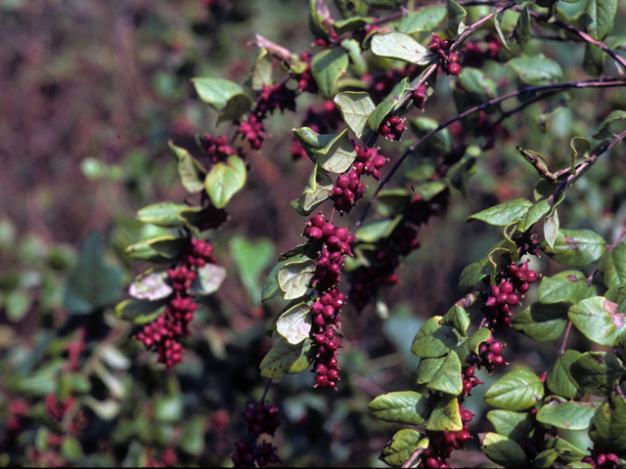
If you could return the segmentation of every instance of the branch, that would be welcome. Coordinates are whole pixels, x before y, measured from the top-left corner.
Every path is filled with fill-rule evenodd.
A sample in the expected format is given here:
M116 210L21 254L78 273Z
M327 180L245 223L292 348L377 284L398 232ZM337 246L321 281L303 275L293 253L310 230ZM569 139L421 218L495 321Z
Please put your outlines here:
M422 447L414 451L408 459L403 463L401 467L404 468L408 468L412 466L412 465L419 456L424 452L426 448Z
M560 90L576 88L601 88L626 86L626 79L618 78L596 79L595 80L566 82L547 85L527 87L490 100L467 110L453 118L438 125L435 129L431 130L409 147L404 152L385 178L381 182L365 208L364 213L356 224L355 228L360 227L365 219L372 204L380 192L387 184L409 155L414 152L416 148L433 135L469 115L511 98L544 91ZM579 166L581 169L592 164L599 154L591 157ZM570 168L560 171L554 175L557 179L562 176L561 172L564 171L569 174ZM617 143L614 139L602 152L607 150ZM572 175L567 179L567 185L578 175L578 170L576 175Z

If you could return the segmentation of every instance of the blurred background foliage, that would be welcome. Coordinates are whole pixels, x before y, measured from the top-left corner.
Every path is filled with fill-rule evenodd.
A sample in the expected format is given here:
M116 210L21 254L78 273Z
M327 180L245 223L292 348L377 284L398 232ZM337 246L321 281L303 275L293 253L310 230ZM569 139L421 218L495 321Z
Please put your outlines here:
M215 129L216 114L198 100L189 81L194 76L224 77L242 84L257 53L251 42L256 32L297 52L312 48L305 0L109 0L89 3L81 0L0 0L0 249L0 465L144 466L149 465L225 465L245 429L239 415L247 403L260 399L264 388L257 366L272 343L264 334L266 323L282 306L276 302L260 307L259 290L279 254L299 243L304 221L288 204L301 193L311 168L307 161L292 161L290 128L303 120L308 106L322 104L321 97L300 96L296 115L275 116L267 121L270 138L262 152L248 155L251 170L245 190L229 204L230 221L211 238L216 245L216 258L230 272L220 291L196 315L183 364L168 373L132 338L133 326L114 317L111 306L123 297L122 286L147 266L128 260L123 248L160 232L158 227L143 226L133 218L139 207L159 201L185 199L167 140L190 147L196 133L233 133L226 123ZM287 377L274 384L268 398L280 408L283 423L273 440L283 460L294 466L379 465L378 454L396 427L369 417L366 404L376 395L413 385L416 358L409 353L411 339L426 318L444 313L460 296L456 287L462 267L483 257L501 233L480 223L464 224L466 216L496 203L529 195L538 176L515 152L515 145L541 152L555 168L568 165L570 138L589 135L608 114L626 100L622 89L574 91L569 106L549 117L545 133L534 120L546 104L535 104L506 122L494 149L480 154L466 197L455 191L448 214L420 230L421 249L409 257L399 273L402 283L385 294L386 308L368 308L360 317L349 307L344 314L345 351L341 354L342 380L337 393L314 391L309 372ZM591 228L612 242L626 220L626 162L618 148L600 159L559 208L562 228ZM531 39L526 54L543 53L562 64L564 81L586 78L581 68L584 47L573 43ZM550 368L558 344L529 348L530 341L510 333L505 358L522 360L539 373ZM453 116L451 79L442 77L423 115L441 121ZM515 82L509 69L489 61L482 70L505 91ZM531 267L547 275L555 274L556 266L543 258ZM470 451L457 466L486 462L479 452ZM475 393L466 406L479 413L483 405L481 393ZM449 131L455 145L464 139L462 127L454 125ZM393 159L398 147L384 142L383 153ZM616 21L615 35L626 34L626 22ZM485 431L484 418L477 418L472 429ZM353 225L360 214L357 208L344 223ZM469 9L475 19L486 12L478 8ZM411 185L401 175L397 184Z

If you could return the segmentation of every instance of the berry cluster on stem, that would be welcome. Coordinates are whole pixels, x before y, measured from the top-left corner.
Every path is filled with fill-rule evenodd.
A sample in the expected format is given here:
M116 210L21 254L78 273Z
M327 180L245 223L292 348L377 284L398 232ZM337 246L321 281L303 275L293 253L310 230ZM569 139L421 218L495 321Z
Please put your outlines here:
M182 362L182 347L181 340L191 334L187 326L193 321L198 305L191 296L189 289L197 277L197 269L209 263L215 264L216 260L213 254L213 245L203 240L190 238L189 243L180 255L177 262L167 271L170 284L174 292L170 301L164 312L153 322L145 326L135 337L144 344L147 349L155 349L158 355L158 362L164 364L167 369L171 369L173 365Z
M514 263L509 264L501 275L501 279L499 285L492 285L487 299L485 305L485 317L490 327L501 326L511 326L511 321L512 313L511 308L521 304L520 297L524 295L528 290L530 284L535 282L538 278L537 272L528 269L528 260L517 265Z
M596 469L615 469L619 467L619 458L617 454L610 452L604 448L595 445L591 450L591 454L589 456L585 456L582 460L582 462L589 464Z
M443 39L437 35L433 34L428 48L440 58L440 68L448 75L458 76L461 70L461 66L459 63L459 55L455 52L450 52L450 48L453 43L447 39Z
M318 214L309 220L303 234L312 241L322 243L322 248L319 252L316 264L316 269L311 284L316 290L318 296L312 303L310 308L313 319L311 331L312 345L317 348L312 370L317 374L315 387L337 389L336 384L339 378L339 368L337 357L341 343L340 338L334 328L340 323L340 310L346 299L338 287L341 280L341 272L346 255L352 255L350 246L355 240L354 235L350 234L348 228L335 226L326 220L322 214Z
M255 467L255 463L260 467L264 467L268 465L280 462L280 460L273 445L264 441L260 444L257 444L258 437L262 434L274 435L275 431L281 422L278 416L278 408L265 402L260 402L256 404L249 404L242 415L248 426L249 433L253 436L254 440L252 444L242 441L236 443L236 451L231 458L235 467Z
M468 429L468 425L474 416L471 411L464 409L461 403L459 409L463 425L463 429L458 431L426 431L429 438L429 447L420 455L421 461L416 467L420 469L425 468L449 468L451 467L446 461L454 450L463 449L465 442L472 438Z
M357 156L355 163L348 171L337 178L335 186L330 192L331 198L334 202L334 208L341 213L348 213L352 208L357 200L362 199L366 191L367 187L360 179L362 175L369 174L377 180L380 178L380 170L388 160L385 156L378 154L378 148L359 147L359 145L355 143L355 149Z

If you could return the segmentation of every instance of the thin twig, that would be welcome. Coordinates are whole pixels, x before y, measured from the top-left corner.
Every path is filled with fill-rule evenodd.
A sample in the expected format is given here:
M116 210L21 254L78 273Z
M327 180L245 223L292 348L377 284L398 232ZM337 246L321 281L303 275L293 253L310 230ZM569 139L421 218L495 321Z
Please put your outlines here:
M561 355L564 353L569 334L571 329L572 323L569 319L568 323L566 328L564 337L562 343L562 344L559 350L559 355Z
M557 90L576 88L600 88L609 87L626 86L626 80L621 78L612 78L608 79L603 79L584 81L575 81L544 85L527 87L490 100L467 110L453 118L438 125L435 129L431 130L409 147L407 148L387 175L381 182L370 200L366 206L363 214L354 228L360 227L365 219L372 204L382 189L388 184L392 177L410 154L414 152L416 148L433 135L469 115L506 100L512 98L542 91ZM579 166L582 167L593 163L591 156L586 162ZM614 141L603 151L607 150L618 142ZM559 172L554 175L559 178ZM569 177L567 183L571 183ZM577 175L571 175L572 178Z
M268 379L268 383L267 381L264 391L264 392L260 400L261 403L263 403L269 390L270 386L272 382L272 379Z
M410 468L417 458L424 452L426 448L425 447L421 447L414 451L409 458L403 463L401 467L404 468Z

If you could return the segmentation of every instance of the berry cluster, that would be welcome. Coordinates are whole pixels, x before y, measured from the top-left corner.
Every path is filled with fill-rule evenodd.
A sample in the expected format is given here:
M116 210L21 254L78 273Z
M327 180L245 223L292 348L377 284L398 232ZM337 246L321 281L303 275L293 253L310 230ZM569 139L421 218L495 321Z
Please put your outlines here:
M615 469L619 467L619 459L618 455L598 446L594 446L591 452L590 456L585 456L582 460L582 462L589 464L597 469Z
M295 111L295 105L296 91L291 89L286 86L286 82L282 82L272 86L264 85L256 101L255 113L261 120L269 113L271 113L275 110L279 110L282 112L286 109L291 111Z
M483 40L471 41L466 42L463 57L463 64L467 66L478 68L482 67L486 59L494 60L498 57L502 44L501 40L496 36L489 34Z
M249 142L251 148L255 150L260 150L267 135L262 124L261 119L254 114L250 114L247 120L239 124L238 132Z
M339 378L339 368L337 359L338 351L341 346L340 339L333 328L340 322L340 309L345 302L346 298L339 290L338 285L341 280L340 274L346 255L352 255L350 245L354 242L355 238L346 227L336 227L325 219L323 215L319 214L311 218L303 234L312 241L320 241L324 244L318 256L316 268L311 284L317 291L319 296L311 305L311 311L313 318L313 326L311 330L312 345L318 349L313 364L313 371L317 374L315 387L337 389L336 383Z
M360 177L365 174L369 174L377 180L380 178L380 169L387 163L387 158L378 154L378 148L359 147L359 145L355 143L355 150L357 154L356 161L349 171L337 177L335 186L330 193L331 198L334 202L334 207L343 214L349 212L357 200L361 199L364 195L367 187L364 183L360 181Z
M486 301L486 318L490 327L501 326L510 326L512 313L511 308L520 304L520 296L526 293L529 288L529 284L534 283L538 278L537 272L528 269L528 260L518 265L510 264L501 278L500 284L491 286L490 294Z
M213 246L205 241L192 238L187 246L179 256L178 264L168 270L169 281L175 293L163 313L153 322L145 326L135 337L144 344L147 349L155 349L158 355L158 362L166 365L167 369L182 361L182 348L181 339L190 335L188 325L193 319L198 306L189 295L189 289L197 277L197 269L209 263L215 264L216 260L213 254Z
M461 418L463 422L463 429L455 432L451 431L436 432L432 431L427 431L429 438L429 447L420 455L421 461L416 468L449 468L451 467L446 461L450 456L453 450L459 449L463 449L465 442L472 438L468 429L468 425L474 416L471 411L463 409L462 403L459 407Z
M256 404L249 404L246 410L241 414L247 423L249 432L259 434L266 433L273 436L277 428L281 423L278 414L278 410L276 407L264 402L260 402Z
M412 97L413 103L416 108L423 109L424 104L427 96L427 88L425 84L422 84L421 86L412 92Z
M477 367L479 369L483 367L491 374L494 369L499 366L509 365L508 364L501 355L505 345L494 340L492 335L487 341L480 344L478 350L478 354L472 352L467 358L466 360L471 366L467 369L465 371L473 375L473 370L469 371L469 368ZM472 387L476 386L477 384L472 384Z
M274 436L276 428L281 424L278 414L278 409L270 404L264 402L260 402L256 404L249 404L247 408L242 415L248 426L249 432L254 435L255 442L251 445L242 440L236 444L236 450L231 459L236 467L254 467L255 463L261 468L269 464L281 462L276 453L277 448L266 442L257 445L256 440L258 436L264 433Z
M406 118L402 118L395 116L389 116L384 119L379 128L378 131L385 139L392 141L399 141L401 138L401 136L406 127Z
M298 81L298 87L301 92L306 92L314 94L318 92L318 86L312 74L311 66L309 62L303 72L296 74L294 74L294 78Z
M51 393L46 396L45 401L45 406L48 413L55 421L60 422L62 421L65 414L71 409L74 404L75 399L71 396L68 396L62 403L54 393Z
M448 52L452 44L450 40L444 39L434 34L433 33L431 42L428 48L440 57L440 66L443 71L449 75L458 76L461 70L461 66L458 61L459 57L457 53L453 52Z
M277 448L270 443L264 442L261 445L252 447L245 442L241 441L236 444L236 452L231 458L235 467L255 467L255 462L260 467L264 467L270 464L280 463L281 461L276 453Z
M209 135L205 135L200 141L202 147L207 155L214 164L220 161L226 160L228 156L237 154L235 150L227 144L227 137L225 136L216 137Z
M19 432L22 428L24 418L28 415L30 409L28 405L25 400L19 399L11 400L8 406L8 411L6 417L6 427L9 433L12 434Z
M536 233L524 232L521 237L515 240L518 249L518 253L522 256L526 254L530 254L535 256L540 257L538 250L540 246L540 235Z
M314 45L320 47L325 47L330 45L338 39L338 36L336 32L332 29L331 30L329 36L326 38L316 38L314 42Z

